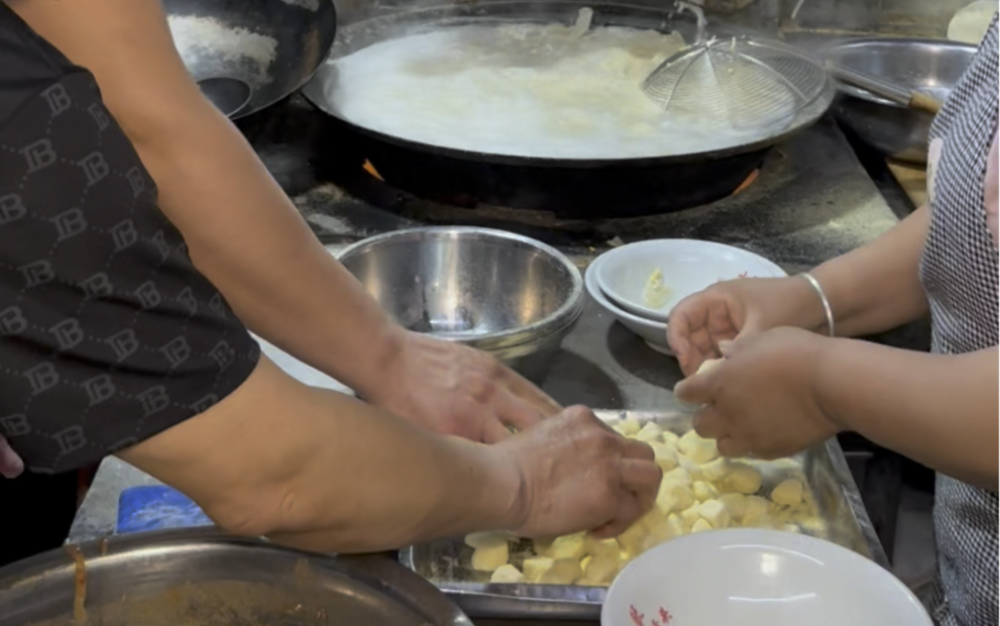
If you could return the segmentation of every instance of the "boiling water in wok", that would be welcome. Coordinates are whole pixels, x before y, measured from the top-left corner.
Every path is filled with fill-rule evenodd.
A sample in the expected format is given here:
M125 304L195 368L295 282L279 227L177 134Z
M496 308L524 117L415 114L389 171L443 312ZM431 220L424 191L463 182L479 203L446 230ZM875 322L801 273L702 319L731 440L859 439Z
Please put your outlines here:
M558 24L521 23L429 27L375 44L329 62L335 64L337 79L327 83L326 98L341 117L360 127L420 143L489 154L560 159L621 159L678 155L721 150L758 141L781 129L735 129L695 114L666 114L644 95L639 86L651 70L686 44L679 35L622 27L600 27L587 31Z

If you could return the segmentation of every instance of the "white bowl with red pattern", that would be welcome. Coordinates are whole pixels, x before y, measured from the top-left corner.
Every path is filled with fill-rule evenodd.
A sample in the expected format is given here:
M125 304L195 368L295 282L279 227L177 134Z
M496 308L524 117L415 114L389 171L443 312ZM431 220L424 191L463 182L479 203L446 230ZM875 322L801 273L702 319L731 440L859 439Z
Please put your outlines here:
M621 572L610 587L601 614L601 626L934 626L920 602L900 580L871 560L835 544L809 536L777 531L749 529L727 529L683 536L660 545L640 555Z

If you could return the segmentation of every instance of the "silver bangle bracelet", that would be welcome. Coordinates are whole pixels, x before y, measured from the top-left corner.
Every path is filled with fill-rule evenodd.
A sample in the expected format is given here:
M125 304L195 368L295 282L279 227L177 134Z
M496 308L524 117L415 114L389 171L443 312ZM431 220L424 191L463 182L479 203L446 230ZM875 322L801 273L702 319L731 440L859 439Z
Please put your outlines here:
M799 275L808 281L820 297L825 314L830 337L835 337L835 326L833 312L829 301L821 285L817 279L809 273L806 272Z

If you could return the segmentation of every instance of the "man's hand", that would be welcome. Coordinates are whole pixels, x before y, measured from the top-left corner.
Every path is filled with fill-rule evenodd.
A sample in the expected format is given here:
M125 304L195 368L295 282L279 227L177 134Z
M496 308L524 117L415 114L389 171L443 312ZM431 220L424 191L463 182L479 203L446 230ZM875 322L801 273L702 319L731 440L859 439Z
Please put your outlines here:
M721 454L728 456L754 455L768 459L789 456L821 442L842 429L826 415L816 393L820 354L833 340L803 330L785 327L767 331L723 345L725 360L707 371L684 380L675 387L675 394L681 401L708 405L695 419L695 429L701 436L716 439Z
M377 388L358 391L367 401L434 432L459 436L479 442L493 443L511 436L507 426L524 429L560 412L561 407L535 386L487 354L459 344L436 339L407 331L397 353L379 378Z
M556 417L550 418L496 446L497 451L507 456L510 464L518 468L521 478L521 495L519 499L523 523L512 531L525 537L551 537L582 530L592 531L599 536L612 537L621 533L652 506L663 474L655 462L652 449L644 443L624 438L599 420L589 409L571 406Z
M24 470L24 466L20 457L16 454L2 435L0 435L0 476L9 479L17 478Z

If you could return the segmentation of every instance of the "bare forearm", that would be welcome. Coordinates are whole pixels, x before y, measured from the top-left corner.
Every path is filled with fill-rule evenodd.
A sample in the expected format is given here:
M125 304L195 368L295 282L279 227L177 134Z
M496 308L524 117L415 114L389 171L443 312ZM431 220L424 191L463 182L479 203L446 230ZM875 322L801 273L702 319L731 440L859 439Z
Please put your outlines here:
M896 349L856 340L829 341L821 357L816 391L825 412L835 421L875 442L956 478L991 489L997 489L998 431L998 351L993 349L962 355L934 355Z
M34 28L76 63L94 72L105 102L133 144L159 188L160 207L184 235L196 266L218 287L249 328L300 359L364 393L383 370L383 363L393 355L401 330L389 322L348 272L328 255L238 131L205 100L189 76L174 47L159 0L8 0L8 4Z
M399 547L410 543L482 529L516 527L518 486L491 448L459 439L434 436L367 405L337 393L306 388L289 378L265 359L247 382L218 406L123 453L121 457L194 498L216 522L229 531L253 536L264 535L284 545L318 551L361 552Z
M227 121L207 119L199 128L189 124L186 137L175 136L167 143L138 144L141 155L161 188L161 207L184 234L194 263L220 289L242 320L255 332L277 346L361 392L370 394L372 382L377 380L398 347L402 329L391 323L358 283L318 241L238 132ZM216 117L214 110L205 116Z
M889 330L928 315L928 303L919 279L919 263L929 228L929 208L923 207L870 244L827 262L815 269L812 273L821 284L830 302L838 335L849 337L868 335Z

